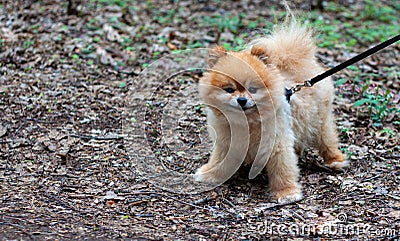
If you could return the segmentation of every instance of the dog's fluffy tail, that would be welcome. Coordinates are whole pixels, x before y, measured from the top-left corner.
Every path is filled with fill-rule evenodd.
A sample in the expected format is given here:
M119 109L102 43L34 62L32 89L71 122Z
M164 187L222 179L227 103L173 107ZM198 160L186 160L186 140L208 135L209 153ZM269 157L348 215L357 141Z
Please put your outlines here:
M296 72L303 71L308 68L309 68L311 63L315 63L315 52L316 48L311 30L298 22L291 12L289 12L290 15L282 25L276 27L271 35L257 39L250 43L250 47L256 45L260 45L266 48L268 54L269 62L279 68L279 69L291 72Z

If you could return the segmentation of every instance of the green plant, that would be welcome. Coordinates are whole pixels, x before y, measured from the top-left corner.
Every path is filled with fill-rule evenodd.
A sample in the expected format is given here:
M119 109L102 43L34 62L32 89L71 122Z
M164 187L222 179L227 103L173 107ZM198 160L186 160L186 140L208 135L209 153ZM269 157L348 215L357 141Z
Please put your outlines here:
M23 44L23 48L27 49L28 48L34 45L34 40L30 39L28 39L24 41Z
M384 133L388 135L390 139L391 138L393 137L396 136L397 132L394 130L390 128L386 127L384 128L380 131L380 133Z
M94 49L93 45L88 45L88 46L81 49L81 53L84 54L88 54L94 51Z
M365 10L361 14L362 17L366 19L376 20L377 19L381 21L386 23L390 22L395 21L398 19L398 12L390 6L385 5L379 2L371 0L365 0Z
M371 118L376 126L380 126L381 124L390 113L400 113L400 108L391 106L391 102L393 95L389 89L385 89L382 87L375 86L371 86L367 83L362 90L361 93L363 97L354 103L354 107L357 107L365 105L368 107L368 112ZM371 92L371 87L376 90Z
M346 155L346 159L348 160L352 159L351 158L354 154L353 152L349 151L350 150L346 147L340 148L340 150Z
M364 5L365 5L364 9L355 8L352 6L348 8L333 1L330 1L326 7L325 11L333 12L345 18L333 20L328 18L324 18L319 11L314 11L310 13L307 22L321 34L317 37L321 40L318 44L319 47L332 49L333 48L344 47L350 50L354 49L355 46L362 46L364 47L377 42L383 41L393 36L397 35L400 30L398 14L398 5L392 6L382 2L370 0L365 0Z
M386 80L382 80L382 74L370 73L364 72L356 66L351 66L347 68L353 73L351 75L355 77L351 80L347 80L346 78L340 78L336 81L336 85L343 89L345 93L351 93L354 101L354 107L361 113L367 114L371 119L375 126L381 126L384 121L390 116L400 113L400 109L396 103L399 96L394 93L393 90L386 88L385 85L381 84L386 82ZM396 78L396 72L393 76L387 78Z
M177 14L177 10L173 8L173 9L168 10L167 12L158 10L154 10L155 12L153 19L155 21L162 25L167 24L177 24L182 22L183 21L181 17Z
M98 36L95 36L93 39L94 42L99 43L101 40L102 39Z
M338 24L328 22L327 20L320 18L318 18L311 22L310 23L311 27L315 29L317 29L319 34L316 36L319 41L318 42L318 46L322 48L326 48L333 49L337 44L341 42L343 36L342 32L341 32Z
M345 7L334 1L329 1L327 6L326 9L327 11L338 12L345 12L347 10L346 7Z
M132 0L91 0L93 1L97 1L102 4L107 5L116 5L123 8L129 7L128 6L131 1Z
M91 18L87 24L86 23L86 28L89 30L96 30L100 28L98 25L98 20L96 18L92 18L92 20Z
M123 82L123 81L119 83L119 88L125 88L127 86L126 82Z
M80 58L78 54L74 54L71 56L72 60L78 60Z
M187 48L193 49L196 48L201 48L205 46L200 42L198 41L189 41L188 46L187 44Z
M217 27L219 32L223 32L226 30L228 30L235 34L237 34L240 28L244 26L242 21L245 15L244 14L234 15L230 15L224 16L215 14L210 17L208 16L204 16L201 23L207 27Z
M385 67L383 68L385 72L386 74L387 72L387 77L396 81L397 83L400 79L400 70L398 66L394 66L390 67Z

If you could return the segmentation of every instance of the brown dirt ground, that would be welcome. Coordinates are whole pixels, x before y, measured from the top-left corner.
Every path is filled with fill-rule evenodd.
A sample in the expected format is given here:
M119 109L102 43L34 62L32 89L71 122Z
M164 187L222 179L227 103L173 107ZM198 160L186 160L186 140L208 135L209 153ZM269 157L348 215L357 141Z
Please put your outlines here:
M146 169L161 161L168 168L178 172L190 172L207 160L210 145L204 129L205 119L194 87L201 73L195 72L171 79L159 85L148 80L152 77L141 73L150 62L159 57L168 55L174 48L183 48L198 39L205 47L215 44L215 39L230 38L234 31L219 33L217 29L201 25L195 18L204 15L245 13L244 22L261 17L273 21L274 17L271 7L283 9L275 0L267 4L243 1L219 2L198 1L195 5L187 1L158 3L147 1L131 1L128 8L103 4L99 1L78 1L68 10L68 1L46 0L42 1L3 1L0 10L0 32L1 36L0 61L0 240L139 239L233 239L237 240L298 238L303 239L398 239L400 230L399 129L399 116L390 114L380 127L375 127L363 108L353 108L354 97L344 84L338 87L335 109L341 142L351 161L351 167L342 173L335 173L320 164L321 160L313 149L300 162L304 199L296 203L281 205L272 202L267 192L267 179L262 175L251 181L245 180L246 168L242 170L244 174L210 191L197 194L186 194L187 187L181 187L182 194L159 188L171 184ZM385 68L394 68L400 64L399 46L393 46L357 66L365 73L386 73ZM330 67L369 46L358 45L350 52L344 48L322 49L318 51L318 58ZM399 86L397 78L388 79L383 85L398 96ZM308 11L312 7L309 2L294 1L299 10ZM340 73L337 78L354 78L355 73L348 70ZM333 19L341 17L332 12L320 12L325 19ZM349 7L353 1L339 1ZM167 110L171 119L166 122ZM178 9L171 16L171 9Z

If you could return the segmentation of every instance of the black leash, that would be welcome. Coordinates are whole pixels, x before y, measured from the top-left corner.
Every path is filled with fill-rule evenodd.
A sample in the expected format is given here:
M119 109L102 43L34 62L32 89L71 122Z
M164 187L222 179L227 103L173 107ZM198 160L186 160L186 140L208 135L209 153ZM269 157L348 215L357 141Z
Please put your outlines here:
M400 40L400 35L398 35L381 43L377 45L346 61L336 66L321 74L316 76L309 80L305 80L303 84L299 84L289 89L285 88L285 92L286 98L288 102L290 101L290 97L295 93L301 90L302 87L311 87L318 82L332 75L365 58L379 51Z

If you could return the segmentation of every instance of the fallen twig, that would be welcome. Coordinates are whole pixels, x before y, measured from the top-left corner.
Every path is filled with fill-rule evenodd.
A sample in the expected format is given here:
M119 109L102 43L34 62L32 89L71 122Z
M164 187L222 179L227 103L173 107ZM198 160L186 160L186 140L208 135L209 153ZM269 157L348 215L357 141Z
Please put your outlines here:
M163 196L171 199L180 203L193 207L209 211L215 211L212 209L203 207L190 203L186 202L181 200L165 194L162 194Z
M305 222L305 219L295 211L293 210L290 211L295 215L293 216L295 216L301 220L303 222Z
M94 136L84 135L70 134L69 136L71 137L83 139L87 139L102 140L116 140L123 139L123 137L121 136Z
M222 200L228 204L230 206L234 208L235 207L236 207L231 201L225 198L222 198Z
M200 199L193 202L193 204L198 205L198 204L207 203L209 201L213 200L213 198L207 196L205 197Z
M28 236L32 239L33 239L33 238L32 234L27 231L25 231L23 226L20 225L7 222L0 222L0 225L8 225L13 227L17 229L23 233L24 234Z

